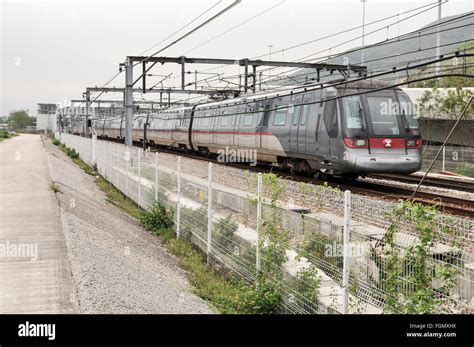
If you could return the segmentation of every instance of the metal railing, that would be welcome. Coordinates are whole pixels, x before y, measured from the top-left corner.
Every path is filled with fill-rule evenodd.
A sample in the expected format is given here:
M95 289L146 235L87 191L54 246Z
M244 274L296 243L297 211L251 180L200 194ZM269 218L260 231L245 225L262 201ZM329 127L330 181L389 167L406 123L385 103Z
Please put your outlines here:
M394 295L403 301L412 294L415 287L411 274L414 270L412 264L403 264L402 270L396 273L397 285L395 294L389 280L394 273L382 243L391 222L387 216L397 204L387 203L322 186L306 186L278 179L277 186L283 187L276 201L272 201L272 192L263 175L164 153L145 151L136 147L128 149L121 144L81 137L63 133L60 140L68 147L76 150L85 162L96 165L99 173L143 209L149 210L157 201L172 212L177 236L189 240L206 255L208 263L230 273L234 273L252 283L262 278L274 285L282 295L281 311L285 313L392 313L401 311L389 304ZM473 225L471 220L440 217L435 232L436 240L431 247L426 267L430 271L437 271L448 265L454 274L455 287L443 292L443 275L434 274L431 285L437 298L444 305L439 305L439 312L473 312L474 256L472 246ZM420 242L418 232L410 222L401 217L393 246L402 255ZM448 226L453 233L445 233Z

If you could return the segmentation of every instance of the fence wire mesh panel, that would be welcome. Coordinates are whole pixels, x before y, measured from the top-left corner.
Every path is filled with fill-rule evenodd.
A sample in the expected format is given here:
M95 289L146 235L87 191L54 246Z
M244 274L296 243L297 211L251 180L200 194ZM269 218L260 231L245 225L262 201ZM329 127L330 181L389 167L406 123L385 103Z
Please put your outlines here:
M474 177L474 148L470 147L447 145L435 162L433 167L432 172L449 171L472 177ZM426 170L440 149L441 146L432 144L423 146L423 162L421 170Z
M271 286L277 289L281 299L281 313L403 313L420 311L455 313L474 312L474 263L473 240L474 224L472 220L439 214L421 214L415 218L408 213L396 215L401 205L352 194L349 206L344 192L324 185L315 185L285 180L271 174L263 175L205 161L136 148L128 149L120 144L61 133L61 142L70 149L74 149L87 164L96 165L97 172L146 211L157 202L172 214L176 232L180 238L187 239L205 254L209 264L225 274L231 274L259 286ZM423 300L422 295L430 295L431 301ZM426 307L419 307L421 300Z

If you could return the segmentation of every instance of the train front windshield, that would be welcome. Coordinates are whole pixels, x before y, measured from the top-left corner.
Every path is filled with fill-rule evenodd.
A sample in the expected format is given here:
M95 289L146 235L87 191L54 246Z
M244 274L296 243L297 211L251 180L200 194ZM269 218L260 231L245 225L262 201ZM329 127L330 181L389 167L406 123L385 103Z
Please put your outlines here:
M346 137L351 138L384 137L403 137L407 135L411 135L415 137L419 135L419 128L415 110L409 98L405 94L390 92L383 93L349 96L342 99L345 117L344 121Z
M343 102L345 111L345 128L346 136L350 138L360 138L367 137L367 127L366 116L363 105L362 100L360 96L351 96L343 98Z

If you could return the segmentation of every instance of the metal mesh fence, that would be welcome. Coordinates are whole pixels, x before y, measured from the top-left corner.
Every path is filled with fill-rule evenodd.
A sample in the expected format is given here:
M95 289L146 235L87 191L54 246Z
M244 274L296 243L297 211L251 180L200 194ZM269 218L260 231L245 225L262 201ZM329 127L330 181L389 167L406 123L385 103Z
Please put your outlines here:
M393 217L394 204L355 195L349 200L345 193L331 187L304 184L240 170L222 165L212 165L204 161L133 148L128 151L123 145L61 133L61 140L67 147L74 148L83 160L91 164L95 163L100 174L145 210L150 209L156 201L172 212L178 236L190 241L206 255L209 263L225 272L236 274L250 283L264 283L276 287L282 298L281 311L287 313L386 313L409 312L402 307L410 307L420 288L420 275L427 274L425 281L434 299L427 303L435 306L434 312L470 312L474 309L473 294L474 259L472 237L474 229L472 220L439 215L431 223L432 238L422 262L416 261L417 251L423 244L423 230L406 216ZM424 308L412 307L415 312ZM395 224L396 230L390 233Z
M442 150L432 169L432 172L449 171L469 176L474 177L474 148L470 147L457 146L447 145L444 150ZM437 145L425 145L423 148L423 156L422 171L426 170L440 149L441 146Z

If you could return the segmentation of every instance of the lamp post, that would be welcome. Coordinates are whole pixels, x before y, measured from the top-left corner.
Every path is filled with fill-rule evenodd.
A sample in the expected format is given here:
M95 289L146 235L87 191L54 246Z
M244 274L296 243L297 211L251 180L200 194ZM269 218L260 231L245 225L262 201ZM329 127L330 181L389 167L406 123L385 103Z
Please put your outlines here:
M365 5L367 1L368 0L359 0L363 3L363 7L362 24L362 41L361 60L361 65L365 64L364 63L364 48L365 42L364 44L365 34Z

